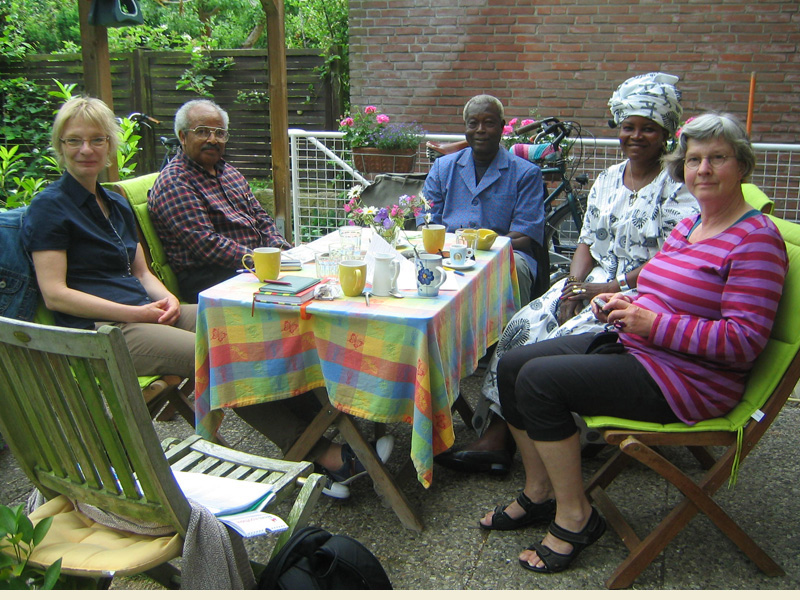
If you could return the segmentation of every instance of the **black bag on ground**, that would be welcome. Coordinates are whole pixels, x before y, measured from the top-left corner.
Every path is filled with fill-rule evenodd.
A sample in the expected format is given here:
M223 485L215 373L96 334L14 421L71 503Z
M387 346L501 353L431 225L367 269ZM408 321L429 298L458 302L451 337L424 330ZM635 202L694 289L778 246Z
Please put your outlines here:
M295 532L280 551L269 562L259 578L257 589L308 590L340 589L345 590L368 589L392 589L389 579L377 558L359 541L344 535L336 535L317 527L306 527Z

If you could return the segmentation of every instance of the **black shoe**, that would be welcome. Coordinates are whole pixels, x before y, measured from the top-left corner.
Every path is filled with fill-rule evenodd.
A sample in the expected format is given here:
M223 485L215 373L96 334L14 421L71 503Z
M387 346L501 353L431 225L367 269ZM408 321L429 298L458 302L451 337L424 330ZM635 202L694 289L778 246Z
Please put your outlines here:
M513 452L509 450L495 451L481 451L459 450L452 448L434 457L435 463L454 470L473 473L484 472L501 475L507 474L510 470L513 459Z

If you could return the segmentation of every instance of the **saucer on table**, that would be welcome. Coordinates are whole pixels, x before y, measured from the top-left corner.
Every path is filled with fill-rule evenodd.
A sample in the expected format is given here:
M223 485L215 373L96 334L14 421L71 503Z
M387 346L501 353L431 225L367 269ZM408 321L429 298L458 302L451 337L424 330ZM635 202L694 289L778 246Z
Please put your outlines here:
M476 262L474 259L468 259L465 263L461 265L457 265L452 263L451 259L445 258L442 262L443 266L453 269L464 271L472 269L475 266Z

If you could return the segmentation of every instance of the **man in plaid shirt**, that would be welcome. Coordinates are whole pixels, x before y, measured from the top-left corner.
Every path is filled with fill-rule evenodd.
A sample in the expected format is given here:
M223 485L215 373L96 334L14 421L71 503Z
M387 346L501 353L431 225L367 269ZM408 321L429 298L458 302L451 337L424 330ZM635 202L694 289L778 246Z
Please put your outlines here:
M258 202L242 174L222 158L229 135L227 113L210 100L192 100L183 105L176 113L174 129L183 149L161 172L148 197L148 209L171 266L176 273L182 298L187 302L196 302L199 292L233 276L240 267L243 255L258 247L292 247L277 229L273 220Z
M263 246L286 248L292 247L277 230L272 219L258 203L244 177L222 158L228 136L228 114L211 100L190 100L178 110L175 117L175 131L183 149L161 172L148 197L148 209L172 267L176 272L183 301L196 302L199 292L235 275L244 254ZM320 405L311 391L293 398L233 408L237 415L276 444L285 453L294 444L319 411ZM305 457L329 476L323 493L334 498L346 498L350 496L349 483L367 473L348 444L334 443L322 437ZM376 452L383 463L391 453L394 441L393 436L384 436L375 442Z

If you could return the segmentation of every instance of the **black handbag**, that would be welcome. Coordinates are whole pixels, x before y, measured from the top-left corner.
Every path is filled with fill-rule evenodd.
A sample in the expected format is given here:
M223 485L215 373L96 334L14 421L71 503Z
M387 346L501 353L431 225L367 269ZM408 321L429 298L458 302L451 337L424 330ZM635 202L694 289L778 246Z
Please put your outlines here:
M133 26L141 24L145 21L136 0L92 0L88 18L88 23L95 26L116 27Z

